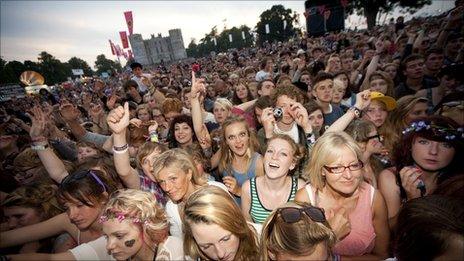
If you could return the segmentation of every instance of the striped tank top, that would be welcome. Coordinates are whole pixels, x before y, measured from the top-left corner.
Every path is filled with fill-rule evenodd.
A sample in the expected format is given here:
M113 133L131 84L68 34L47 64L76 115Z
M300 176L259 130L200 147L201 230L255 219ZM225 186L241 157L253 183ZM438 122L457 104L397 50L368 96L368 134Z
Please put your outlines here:
M250 215L254 223L258 223L259 224L263 223L273 210L268 209L263 206L259 198L256 183L256 177L250 179L250 190L251 200ZM291 191L289 197L286 202L289 202L294 200L298 187L298 177L292 177ZM274 206L277 207L279 206Z

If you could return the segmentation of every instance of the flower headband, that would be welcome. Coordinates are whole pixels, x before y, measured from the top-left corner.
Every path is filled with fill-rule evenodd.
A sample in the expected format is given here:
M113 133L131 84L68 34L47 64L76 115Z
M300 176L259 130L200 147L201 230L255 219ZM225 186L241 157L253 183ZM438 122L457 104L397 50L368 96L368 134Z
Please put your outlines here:
M427 130L431 129L436 135L444 137L447 140L463 139L464 137L464 129L462 128L455 129L453 128L448 128L431 124L429 124L424 121L417 121L419 122L414 122L408 127L402 131L402 135L406 135L412 132L418 132L423 130Z
M130 220L134 223L142 224L146 225L150 223L151 222L145 219L135 218L134 218L127 215L123 213L111 213L108 215L104 215L100 216L100 218L99 222L102 223L103 223L109 220L110 219L117 219L120 224L123 220Z

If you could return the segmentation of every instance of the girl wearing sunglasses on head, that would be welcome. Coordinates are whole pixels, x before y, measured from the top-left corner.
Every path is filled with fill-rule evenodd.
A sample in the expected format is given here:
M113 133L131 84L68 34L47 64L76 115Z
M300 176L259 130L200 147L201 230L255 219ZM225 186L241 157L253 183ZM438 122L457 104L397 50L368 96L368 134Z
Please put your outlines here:
M85 170L76 172L66 177L59 186L57 197L66 210L66 213L61 214L39 223L1 233L0 248L23 244L29 242L39 240L57 235L66 232L72 237L77 245L94 240L102 236L101 224L98 221L101 212L108 199L108 195L117 189L115 185L105 178L102 172L97 170ZM38 254L30 256L26 254L26 256L19 256L13 257L19 259L26 258L31 260L45 259L49 257L45 254ZM65 259L71 254L69 251L63 253L61 259Z
M189 198L185 204L183 225L185 233L184 240L184 251L187 256L194 260L259 260L258 245L258 240L255 229L251 225L247 223L234 199L226 191L214 186L207 186L193 193Z
M272 260L336 260L337 256L332 254L332 249L336 242L336 236L330 227L325 217L323 209L314 207L307 203L293 202L289 202L274 210L264 223L261 234L261 246L260 251L263 256L265 261Z
M343 132L328 132L318 139L312 151L311 159L303 175L311 182L297 192L296 201L309 202L314 206L324 209L329 223L337 236L338 242L334 248L334 253L341 256L376 258L386 258L389 238L386 207L382 195L370 185L363 181L363 171L362 153L357 143L347 134Z

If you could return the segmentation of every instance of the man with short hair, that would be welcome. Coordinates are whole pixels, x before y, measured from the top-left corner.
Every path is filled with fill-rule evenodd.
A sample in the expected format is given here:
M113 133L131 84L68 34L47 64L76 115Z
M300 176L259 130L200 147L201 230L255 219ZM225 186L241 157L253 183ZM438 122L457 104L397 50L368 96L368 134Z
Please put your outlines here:
M331 103L333 95L333 77L330 73L320 72L315 78L313 83L312 94L315 99L317 104L321 107L324 115L324 125L329 126L344 114L342 109L338 106Z
M423 56L416 54L412 54L405 58L405 59L402 63L400 68L406 79L397 86L395 90L395 98L398 99L404 96L409 95L414 95L418 90L425 89L436 87L431 83L424 80L424 60Z
M440 81L438 77L437 76L444 63L444 54L442 49L438 48L432 48L428 50L427 50L425 58L424 77L426 81L430 82L430 84L435 86L439 85Z
M259 96L270 96L272 92L275 88L275 85L273 81L269 79L266 79L258 83L257 90Z
M143 74L143 67L140 63L136 62L135 62L130 65L131 71L132 69L133 77L130 79L133 80L138 83L138 90L141 96L142 96L148 92L148 86L143 82L144 78L143 80L144 77L148 80Z

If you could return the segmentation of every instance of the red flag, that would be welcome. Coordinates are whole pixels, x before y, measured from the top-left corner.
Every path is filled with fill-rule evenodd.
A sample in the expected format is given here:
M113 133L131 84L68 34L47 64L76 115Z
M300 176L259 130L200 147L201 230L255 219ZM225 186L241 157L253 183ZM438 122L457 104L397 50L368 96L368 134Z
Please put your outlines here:
M129 35L132 35L133 33L133 22L132 11L128 11L124 12L124 14L126 21L128 27Z
M109 40L111 51L113 55L116 55L116 53L114 45L111 40Z
M131 50L129 48L128 53L129 59L133 58L133 55Z
M121 31L119 32L122 44L122 46L125 50L125 48L129 48L128 40L127 35L128 34L124 31Z

